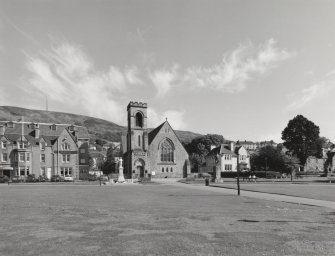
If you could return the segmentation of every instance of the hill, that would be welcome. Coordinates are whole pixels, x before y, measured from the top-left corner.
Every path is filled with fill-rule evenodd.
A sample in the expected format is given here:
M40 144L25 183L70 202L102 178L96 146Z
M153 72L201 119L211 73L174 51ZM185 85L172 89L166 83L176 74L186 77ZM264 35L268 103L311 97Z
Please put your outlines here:
M121 133L126 133L126 126L121 126L112 122L97 118L81 115L66 113L50 111L36 110L27 109L18 107L8 106L0 106L0 121L4 121L9 120L16 121L22 118L23 115L25 121L64 124L73 124L87 127L91 136L92 140L98 139L102 139L110 141L121 141ZM188 131L178 131L177 129L176 133L182 143L188 143L194 138L201 135Z

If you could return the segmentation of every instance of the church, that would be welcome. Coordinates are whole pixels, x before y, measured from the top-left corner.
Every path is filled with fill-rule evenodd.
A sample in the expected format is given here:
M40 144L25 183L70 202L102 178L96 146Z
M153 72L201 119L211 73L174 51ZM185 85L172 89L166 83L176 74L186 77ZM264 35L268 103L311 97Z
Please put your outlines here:
M149 132L147 128L147 104L139 102L130 102L127 107L127 112L128 124L127 135L122 136L122 143L124 163L124 173L126 177L135 179L147 177L148 178L181 178L186 177L190 172L190 167L188 154L176 134L167 120L157 127Z

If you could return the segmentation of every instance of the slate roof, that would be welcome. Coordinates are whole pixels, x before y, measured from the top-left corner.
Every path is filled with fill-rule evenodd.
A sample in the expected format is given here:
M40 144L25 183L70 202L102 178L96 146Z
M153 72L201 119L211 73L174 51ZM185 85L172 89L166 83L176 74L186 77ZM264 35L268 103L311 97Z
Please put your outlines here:
M223 144L219 146L210 151L210 153L206 156L211 156L219 154L229 154L235 156L236 156L236 154L227 148L226 149L226 145Z
M69 127L73 125L61 124L54 124L38 123L40 132L40 135L38 139L35 139L35 128L33 123L27 122L21 123L23 122L11 122L15 124L12 128L7 125L9 122L7 121L0 121L0 125L5 125L5 136L8 140L13 141L17 141L22 134L22 127L23 129L24 137L32 144L37 144L40 140L41 137L46 141L47 145L53 145L64 130L66 128L73 140L75 141L79 138L91 138L86 127L77 126L73 126L77 136L74 136L74 131L70 131ZM57 126L56 130L52 130L52 126Z
M154 129L150 132L149 132L148 136L149 144L151 144L151 143L156 136L159 132L160 130L167 121L164 122L160 125Z
M24 129L24 135L29 135L33 137L35 136L35 129L33 123L29 123L27 122L22 124L21 122L12 122L14 123L14 127L12 128L7 126L8 121L0 121L0 125L5 125L5 135L10 134L17 134L21 135L22 133L22 125ZM39 124L40 136L59 136L62 132L64 129L68 129L70 133L72 134L73 133L69 129L72 125L66 124L55 124L37 123ZM86 127L78 126L72 126L75 128L77 135L76 137L81 138L90 138L90 136ZM57 127L56 130L51 129L51 127L55 125Z

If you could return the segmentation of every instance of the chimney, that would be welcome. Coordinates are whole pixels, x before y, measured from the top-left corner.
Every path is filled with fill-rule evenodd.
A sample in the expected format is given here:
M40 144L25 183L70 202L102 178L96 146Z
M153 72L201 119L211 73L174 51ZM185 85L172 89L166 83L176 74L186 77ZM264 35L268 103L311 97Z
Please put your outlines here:
M40 129L37 127L35 127L35 139L38 139L40 136Z
M232 140L230 143L230 149L233 153L234 151L234 147L235 149L234 144L234 143Z
M4 125L0 125L0 136L3 136L5 133L5 126Z

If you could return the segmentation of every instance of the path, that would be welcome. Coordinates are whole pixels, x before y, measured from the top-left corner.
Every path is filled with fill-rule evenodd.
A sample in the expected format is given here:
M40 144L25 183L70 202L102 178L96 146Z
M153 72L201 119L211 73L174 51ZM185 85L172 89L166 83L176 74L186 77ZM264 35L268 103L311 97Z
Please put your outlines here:
M249 197L254 198L265 200L277 201L291 203L307 205L315 206L324 207L335 209L335 202L307 198L291 196L275 194L266 193L262 192L246 191L241 190L241 196ZM219 187L215 187L195 184L187 184L183 183L160 180L159 182L168 185L177 186L186 188L191 189L195 189L205 191L209 191L213 192L226 194L237 195L237 189L231 189Z

